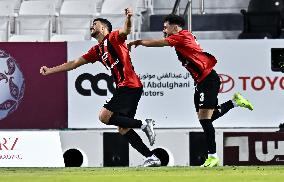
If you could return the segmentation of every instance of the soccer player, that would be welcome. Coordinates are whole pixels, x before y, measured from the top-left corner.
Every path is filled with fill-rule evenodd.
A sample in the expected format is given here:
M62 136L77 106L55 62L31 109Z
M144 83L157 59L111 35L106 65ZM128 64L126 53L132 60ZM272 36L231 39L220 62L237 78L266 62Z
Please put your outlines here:
M164 18L164 25L163 32L166 37L162 39L140 40L131 41L128 45L130 50L132 45L136 47L140 45L148 47L159 47L168 46L175 47L176 53L181 64L187 69L194 79L196 87L195 86L194 102L199 121L205 134L208 148L208 157L202 167L213 167L219 165L219 159L216 153L215 130L212 122L226 113L231 109L238 106L250 109L248 110L253 110L253 105L247 100L242 97L239 93L235 93L232 100L230 100L218 106L218 93L221 83L218 75L214 69L213 69L217 61L213 55L203 51L195 37L191 32L181 29L186 24L183 18L174 14L170 14Z
M153 127L154 123L153 119L146 119L145 121L134 119L138 103L141 97L143 90L143 86L132 65L130 56L125 41L127 39L127 35L131 33L131 18L133 14L132 9L128 8L124 10L126 18L123 28L112 32L112 25L107 19L99 18L94 19L91 28L90 27L91 36L97 40L99 44L92 47L88 52L77 59L51 68L44 66L40 67L40 73L43 75L48 75L60 72L72 70L87 63L93 63L97 61L101 62L111 72L117 87L110 101L104 105L99 114L99 120L106 125L113 125L118 126L119 133L122 134L137 151L147 158L144 164L145 167L152 166L160 166L161 162L143 142L140 136L131 128L140 128L144 131L148 138L151 146L155 143L155 135Z

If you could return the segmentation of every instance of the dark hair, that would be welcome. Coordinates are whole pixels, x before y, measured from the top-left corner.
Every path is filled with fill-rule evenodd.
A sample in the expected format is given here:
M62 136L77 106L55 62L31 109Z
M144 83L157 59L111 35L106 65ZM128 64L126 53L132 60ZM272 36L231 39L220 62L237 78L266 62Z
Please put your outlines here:
M106 26L109 32L113 31L112 30L112 25L107 19L101 18L97 18L93 20L93 24L95 21L99 21Z
M184 27L185 26L185 22L184 18L183 18L180 16L174 14L171 14L167 15L164 19L163 23L168 22L171 26L172 24L177 25L181 27Z

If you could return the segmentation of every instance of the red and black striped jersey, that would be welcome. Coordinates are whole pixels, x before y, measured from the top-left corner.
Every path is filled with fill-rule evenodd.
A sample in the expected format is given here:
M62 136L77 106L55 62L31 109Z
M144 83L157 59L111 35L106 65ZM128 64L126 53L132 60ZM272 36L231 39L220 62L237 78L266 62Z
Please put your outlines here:
M171 35L164 40L168 41L169 45L173 47L174 45L179 60L181 61L183 66L190 72L193 78L197 83L202 81L211 71L217 62L217 61L214 56L208 53L204 52L203 51L193 34L186 30L182 30L176 34Z
M132 88L143 87L139 77L137 75L134 70L129 53L129 51L125 43L126 37L120 36L118 31L113 31L104 37L101 43L93 47L85 54L82 57L86 60L93 63L99 61L109 70L111 70L112 75L117 86L118 87L124 87L124 86Z

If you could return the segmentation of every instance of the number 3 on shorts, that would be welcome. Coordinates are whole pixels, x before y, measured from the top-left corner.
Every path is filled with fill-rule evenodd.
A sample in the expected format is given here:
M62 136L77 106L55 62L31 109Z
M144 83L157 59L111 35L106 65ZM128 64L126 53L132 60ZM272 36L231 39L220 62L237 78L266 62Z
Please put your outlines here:
M200 93L200 102L204 102L204 93L202 93L204 92Z

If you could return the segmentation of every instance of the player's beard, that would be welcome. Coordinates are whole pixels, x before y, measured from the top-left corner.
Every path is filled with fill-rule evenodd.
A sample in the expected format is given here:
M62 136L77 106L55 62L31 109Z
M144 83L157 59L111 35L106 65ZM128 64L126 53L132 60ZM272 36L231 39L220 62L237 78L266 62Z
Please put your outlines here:
M169 35L165 32L163 32L164 36L163 34L164 38L167 38Z
M95 40L98 36L100 32L98 31L92 31L91 33L91 37L95 38Z

